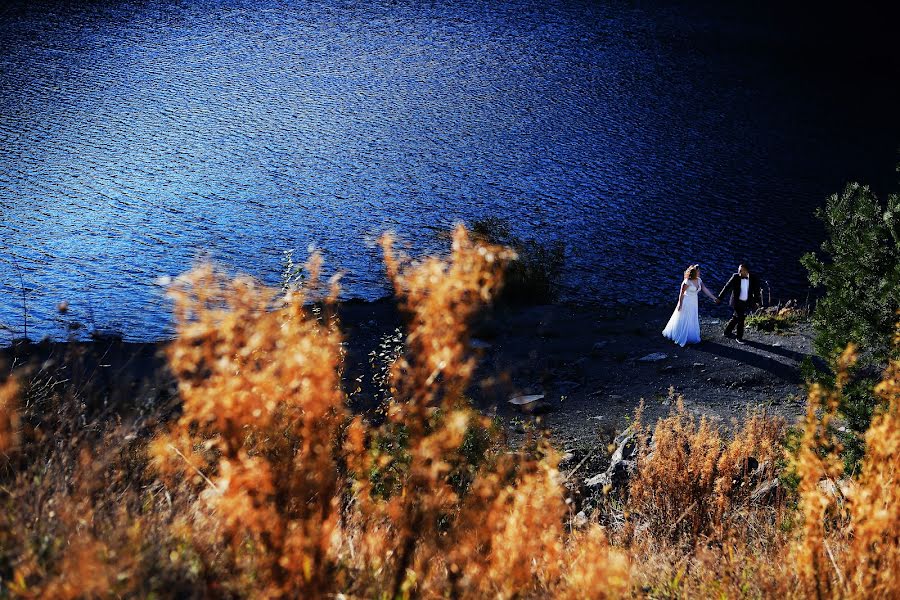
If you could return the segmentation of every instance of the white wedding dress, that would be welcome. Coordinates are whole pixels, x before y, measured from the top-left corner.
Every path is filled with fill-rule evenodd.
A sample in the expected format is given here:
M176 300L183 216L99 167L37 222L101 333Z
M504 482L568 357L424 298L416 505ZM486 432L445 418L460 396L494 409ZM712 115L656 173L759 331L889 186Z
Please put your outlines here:
M682 311L676 308L662 333L666 337L682 347L688 344L701 342L700 331L700 325L698 311L698 296L703 284L698 278L696 284L688 280L683 281L687 286L682 302Z

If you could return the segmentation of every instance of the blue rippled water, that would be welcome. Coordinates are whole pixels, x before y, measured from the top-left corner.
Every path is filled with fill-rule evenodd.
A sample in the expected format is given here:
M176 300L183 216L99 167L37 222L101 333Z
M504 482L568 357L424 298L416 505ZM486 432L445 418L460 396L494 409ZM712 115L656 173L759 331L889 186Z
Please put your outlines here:
M375 237L394 229L414 253L440 249L439 232L458 222L494 215L509 219L518 235L566 243L565 299L586 302L671 302L685 264L701 262L708 282L722 281L741 257L758 267L779 297L806 296L799 256L821 240L811 211L848 179L880 176L893 168L898 129L835 79L826 63L810 70L763 20L703 4L510 1L419 2L134 0L125 2L28 2L0 8L0 325L0 341L22 334L21 287L26 287L31 337L64 334L54 309L63 299L71 305L68 318L144 340L167 335L168 307L155 280L185 271L199 255L276 284L284 249L322 248L330 269L345 269L345 296L375 298L387 292Z

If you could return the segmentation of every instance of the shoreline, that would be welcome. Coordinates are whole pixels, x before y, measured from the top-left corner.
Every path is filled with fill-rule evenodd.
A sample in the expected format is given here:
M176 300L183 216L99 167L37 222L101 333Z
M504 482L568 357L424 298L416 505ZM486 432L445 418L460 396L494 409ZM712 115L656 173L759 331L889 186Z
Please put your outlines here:
M535 429L547 429L562 446L606 440L625 427L642 399L645 403L645 421L650 424L671 410L670 388L685 397L685 409L724 425L744 415L748 409L761 409L784 418L790 424L803 413L806 398L799 364L811 356L812 330L805 322L786 334L761 333L748 328L745 346L723 337L724 311L701 310L702 343L682 349L663 338L660 332L673 309L659 306L595 306L555 304L534 306L504 306L492 308L472 325L473 350L480 360L468 394L477 408L501 422L513 444ZM0 350L4 378L12 369L66 370L66 376L126 413L136 406L152 406L175 396L176 390L162 352L168 340L138 343L113 337L91 341L43 342L7 346ZM352 411L365 413L377 405L372 356L403 323L392 297L380 300L340 302L337 309L347 348L343 379ZM511 397L525 394L543 394L541 401L521 408L508 402Z
M72 321L78 326L70 330L73 334L69 337L45 335L40 338L10 337L0 344L0 353L8 351L17 346L23 344L34 346L69 343L87 344L114 341L125 344L164 344L174 338L174 334L170 337L147 338L140 335L127 335L118 329L110 327L96 327L90 330L83 323ZM487 312L520 310L536 307L554 307L562 310L589 311L595 312L600 318L616 318L625 313L654 310L672 312L677 301L673 298L671 303L649 301L645 302L632 302L620 301L613 304L607 303L577 300L564 300L549 304L492 306L487 308ZM342 299L337 301L338 312L354 314L361 310L379 313L386 306L396 309L396 300L392 294L373 299L357 298ZM701 322L706 312L706 319L727 318L731 313L726 305L716 306L708 303L701 307ZM59 328L65 319L60 319ZM311 303L307 306L313 306L318 303Z

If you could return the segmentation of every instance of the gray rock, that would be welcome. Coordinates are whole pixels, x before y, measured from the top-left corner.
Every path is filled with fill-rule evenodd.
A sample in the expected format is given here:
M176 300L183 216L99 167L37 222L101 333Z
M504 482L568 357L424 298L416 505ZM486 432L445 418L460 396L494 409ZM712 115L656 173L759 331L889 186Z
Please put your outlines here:
M520 406L524 406L544 399L545 395L543 394L533 394L529 395L519 395L511 397L508 402L512 404Z
M750 502L762 505L772 504L778 499L781 493L781 487L778 478L773 478L759 484L750 495Z
M843 505L846 499L853 494L854 485L851 478L844 477L835 482L833 479L827 478L819 481L818 486L825 494L833 498L839 506Z
M831 479L830 478L819 481L818 486L825 494L829 496L836 497L839 495L840 491L836 483Z
M668 355L664 353L660 352L656 352L644 356L638 359L639 362L657 362L668 359Z
M507 401L513 405L524 414L535 415L543 414L556 410L556 406L544 400L545 394L532 394L528 395L514 396Z
M632 425L615 438L613 442L616 448L611 458L610 464L606 471L587 479L584 483L589 487L599 487L603 488L610 486L614 492L624 488L628 483L636 468L637 442L637 436Z
M580 511L575 516L573 525L577 528L581 528L588 524L589 519L588 518L584 511Z

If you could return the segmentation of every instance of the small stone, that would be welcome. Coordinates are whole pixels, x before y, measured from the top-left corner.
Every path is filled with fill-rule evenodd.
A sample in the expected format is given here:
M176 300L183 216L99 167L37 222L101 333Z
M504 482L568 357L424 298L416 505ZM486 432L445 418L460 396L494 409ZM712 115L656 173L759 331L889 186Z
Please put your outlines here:
M512 397L508 402L511 404L520 406L530 404L542 399L546 396L543 394L534 394L530 395L521 395Z
M588 518L584 511L580 511L580 512L576 514L574 521L574 527L584 527L588 522Z
M640 362L657 362L668 359L668 355L664 353L660 352L656 352L644 356L637 360Z

